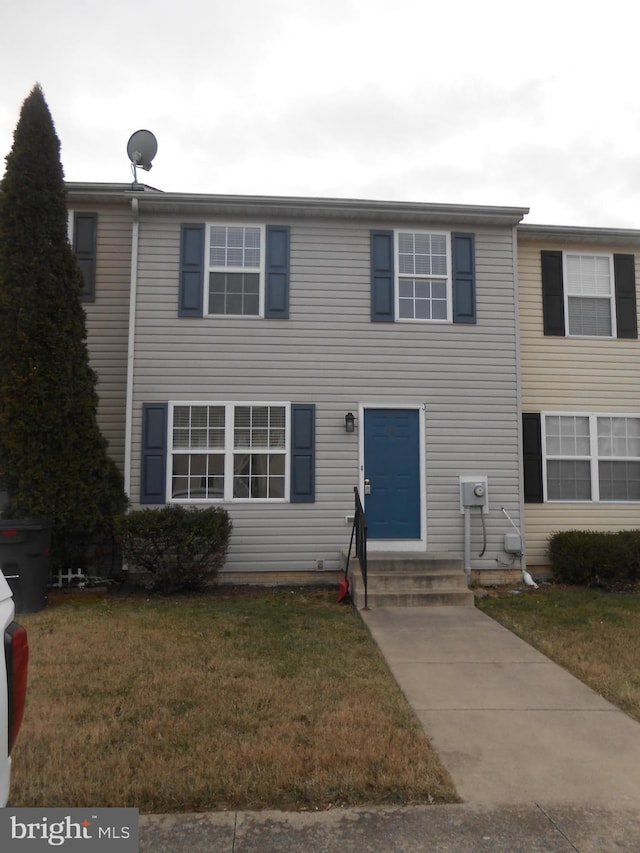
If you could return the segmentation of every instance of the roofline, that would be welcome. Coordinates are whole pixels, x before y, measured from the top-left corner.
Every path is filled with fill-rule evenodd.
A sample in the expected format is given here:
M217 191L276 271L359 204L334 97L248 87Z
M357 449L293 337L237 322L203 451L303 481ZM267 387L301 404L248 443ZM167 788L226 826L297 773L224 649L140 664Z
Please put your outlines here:
M88 201L102 201L127 200L132 195L140 192L155 193L161 193L162 191L145 184L128 183L64 182L68 197L76 199L76 198Z
M431 222L445 220L459 224L483 222L487 224L515 225L529 212L529 208L368 200L362 199L305 197L225 195L182 193L166 193L141 184L105 184L67 183L67 193L72 200L113 202L117 198L136 198L141 211L203 215L221 213L228 215L294 215L298 217L335 217L352 219L359 218L378 220L409 220Z
M640 245L640 230L630 229L572 226L563 226L527 224L519 224L517 228L518 232L518 238L524 241L543 240L552 242L599 243L605 244Z

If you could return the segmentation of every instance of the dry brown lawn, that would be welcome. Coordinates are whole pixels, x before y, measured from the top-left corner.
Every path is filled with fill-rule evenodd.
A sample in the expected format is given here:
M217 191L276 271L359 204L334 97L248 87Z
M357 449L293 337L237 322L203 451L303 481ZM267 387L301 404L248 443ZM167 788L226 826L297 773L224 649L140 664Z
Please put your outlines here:
M337 606L335 591L233 589L165 599L86 592L53 595L44 612L19 617L28 630L31 654L27 712L14 753L11 801L13 806L131 806L148 813L246 808L318 809L340 804L456 802L456 792L361 620L349 606Z
M509 590L497 591L481 600L479 608L547 655L635 719L640 720L640 594L612 593L569 586L546 586L536 590L526 589L518 595Z

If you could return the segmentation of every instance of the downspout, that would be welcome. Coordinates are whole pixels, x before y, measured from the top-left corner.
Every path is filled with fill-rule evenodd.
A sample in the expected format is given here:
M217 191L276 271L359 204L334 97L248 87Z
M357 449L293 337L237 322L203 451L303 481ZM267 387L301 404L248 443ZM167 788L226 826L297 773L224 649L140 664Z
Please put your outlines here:
M131 198L131 204L133 224L132 233L130 288L129 321L127 357L125 428L124 486L126 494L130 499L131 484L132 430L135 345L138 261L139 227L139 206L137 198Z
M522 388L521 341L520 327L519 280L518 237L518 228L516 224L512 230L514 278L515 341L516 347L516 382L517 404L517 434L519 469L519 517L520 521L519 530L521 537L521 554L520 561L522 570L526 567L525 552L526 545L525 541L524 472L523 441L522 413L523 409Z

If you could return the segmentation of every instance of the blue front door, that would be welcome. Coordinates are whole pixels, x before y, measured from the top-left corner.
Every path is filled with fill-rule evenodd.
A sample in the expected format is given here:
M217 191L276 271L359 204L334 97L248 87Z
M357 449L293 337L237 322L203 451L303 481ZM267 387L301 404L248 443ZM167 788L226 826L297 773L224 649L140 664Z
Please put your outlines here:
M420 539L421 531L419 411L410 409L366 409L364 413L364 470L365 486L364 507L368 524L368 536L373 539Z

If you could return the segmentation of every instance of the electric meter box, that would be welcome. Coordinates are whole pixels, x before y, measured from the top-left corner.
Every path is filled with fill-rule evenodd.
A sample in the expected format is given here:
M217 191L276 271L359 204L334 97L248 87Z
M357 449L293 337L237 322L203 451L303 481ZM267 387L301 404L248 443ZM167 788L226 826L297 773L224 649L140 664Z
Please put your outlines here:
M488 512L488 485L486 476L478 475L480 476L460 476L460 508L463 513L467 507L481 507L484 513Z

